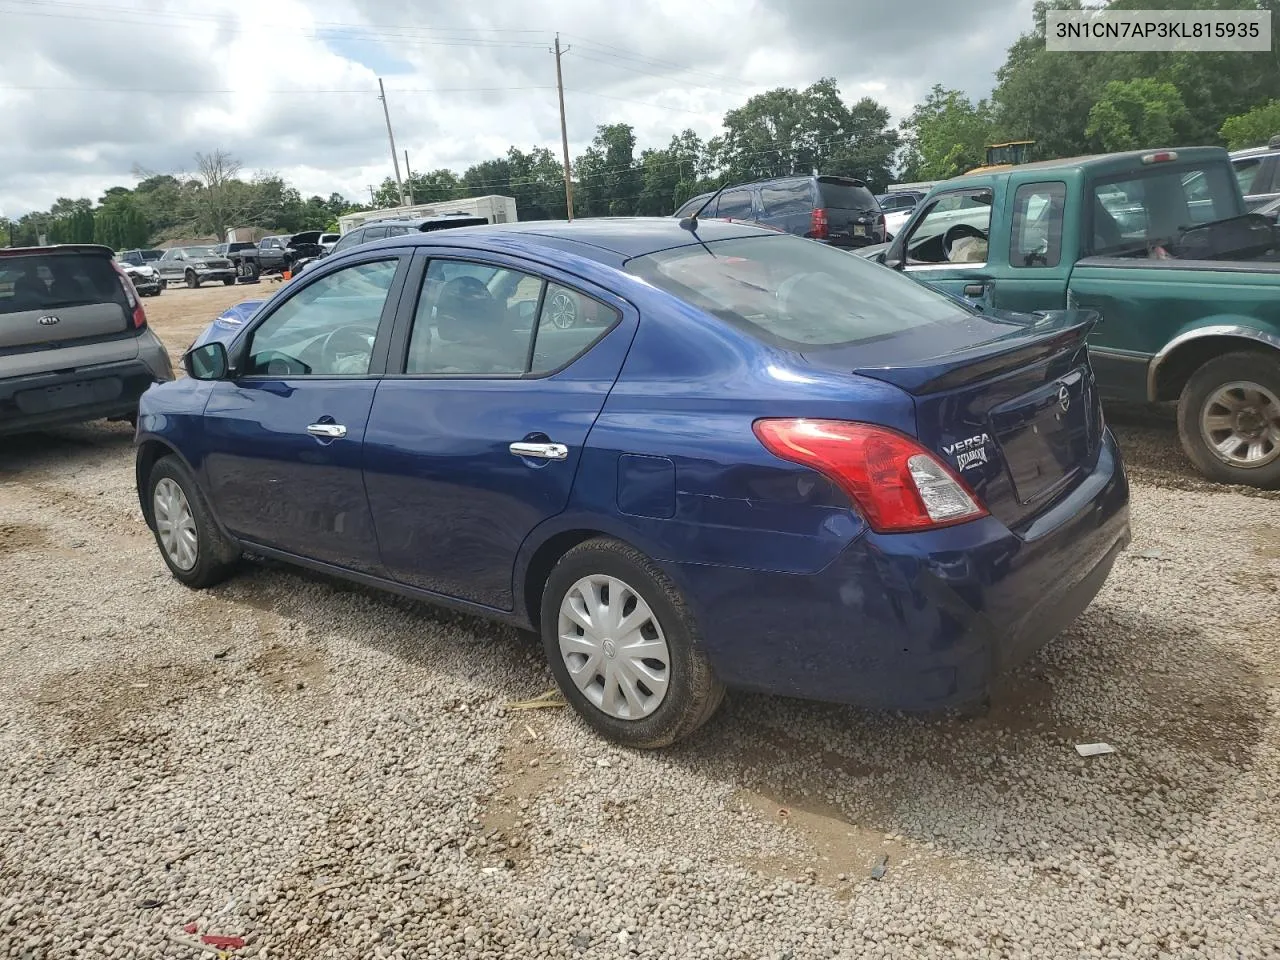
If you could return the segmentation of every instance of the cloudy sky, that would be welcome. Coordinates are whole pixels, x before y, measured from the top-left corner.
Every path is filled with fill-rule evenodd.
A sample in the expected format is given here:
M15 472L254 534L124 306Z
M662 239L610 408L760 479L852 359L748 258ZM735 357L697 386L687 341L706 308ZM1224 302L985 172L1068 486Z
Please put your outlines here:
M560 147L554 64L549 47L557 30L570 49L563 59L570 148L575 153L591 141L597 123L626 122L634 125L640 146L659 146L686 126L707 137L717 133L724 113L758 92L780 86L804 86L825 75L835 76L848 99L870 94L901 118L934 82L985 97L1009 44L1031 25L1031 0L910 0L628 0L465 0L0 0L0 130L0 214L12 217L47 207L59 196L95 198L112 184L132 185L134 168L160 172L191 170L195 152L222 148L241 160L246 171L278 171L306 194L338 192L357 199L392 171L376 78L384 77L397 141L415 170L467 165L505 152L508 145Z

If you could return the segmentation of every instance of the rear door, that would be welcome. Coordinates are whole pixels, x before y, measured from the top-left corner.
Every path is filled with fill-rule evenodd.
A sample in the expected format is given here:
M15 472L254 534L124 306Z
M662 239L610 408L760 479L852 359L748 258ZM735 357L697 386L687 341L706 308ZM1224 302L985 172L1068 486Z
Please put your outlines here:
M154 262L154 267L163 279L167 281L180 281L184 278L186 264L184 252L178 249L170 249L164 253L160 259Z
M550 269L491 254L442 250L419 262L415 309L401 313L407 322L392 343L391 373L379 385L366 437L365 479L385 567L396 580L423 589L502 610L513 607L512 578L518 549L535 526L566 509L584 443L616 379L638 320L633 308L603 290ZM591 315L601 322L564 327L554 323L551 305L564 296L578 301L577 317Z
M132 312L120 277L105 249L100 253L50 250L44 253L6 255L0 250L0 377L47 371L53 366L77 366L75 362L50 360L49 350L91 347L92 362L110 362L137 357L137 343L132 318Z
M796 179L768 182L760 186L761 221L796 236L807 236L811 228L811 216L814 206L811 181L805 177Z
M879 222L882 212L874 196L866 186L859 181L830 177L818 177L816 181L817 187L817 206L826 211L827 241L835 246L861 246L873 243L883 242L883 231Z
M381 250L314 278L306 274L290 294L259 317L234 346L239 372L234 380L214 382L203 416L206 484L220 519L233 535L302 557L364 572L380 572L378 550L362 476L365 431L379 376L385 366L386 344L411 256L396 250Z

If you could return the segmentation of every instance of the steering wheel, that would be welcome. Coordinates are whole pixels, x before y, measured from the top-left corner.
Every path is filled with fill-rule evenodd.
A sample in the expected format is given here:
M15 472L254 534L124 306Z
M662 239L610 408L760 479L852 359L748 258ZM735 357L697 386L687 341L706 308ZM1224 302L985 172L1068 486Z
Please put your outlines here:
M951 252L954 242L962 237L967 236L984 241L988 240L987 233L969 224L963 223L955 223L944 232L942 240L943 252L949 261L951 257Z
M338 368L343 364L344 360L354 354L363 355L367 358L371 358L372 350L371 338L373 333L368 327L357 325L346 325L335 329L323 340L320 350L320 369L330 373L339 372Z

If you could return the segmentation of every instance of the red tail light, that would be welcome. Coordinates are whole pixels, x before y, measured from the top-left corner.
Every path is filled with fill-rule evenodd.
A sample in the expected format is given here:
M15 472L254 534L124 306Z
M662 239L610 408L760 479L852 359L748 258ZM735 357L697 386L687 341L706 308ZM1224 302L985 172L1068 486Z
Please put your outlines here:
M828 239L828 219L826 210L822 208L816 208L811 211L810 237L816 239Z
M988 515L975 496L951 470L909 436L870 424L844 421L799 419L767 419L754 422L753 429L760 442L777 457L813 468L840 486L862 513L873 530L882 533L917 531L948 526Z
M880 231L884 231L886 228L886 216L882 213L876 217L876 226Z
M141 329L145 327L147 322L145 311L140 298L129 277L117 261L112 260L112 266L117 273L131 311L131 318L132 326L136 329Z

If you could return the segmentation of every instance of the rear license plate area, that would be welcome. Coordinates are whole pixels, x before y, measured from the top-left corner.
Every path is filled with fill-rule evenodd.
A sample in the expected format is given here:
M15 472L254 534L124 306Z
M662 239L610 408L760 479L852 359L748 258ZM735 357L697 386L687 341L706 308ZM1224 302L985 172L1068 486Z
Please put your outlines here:
M123 387L122 381L117 377L104 377L91 380L79 381L19 392L14 397L14 401L20 412L32 415L113 401L121 396Z
M990 416L991 424L1009 470L1018 500L1025 504L1049 492L1072 474L1087 459L1089 444L1088 398L1084 389L1085 378L1078 370L1071 374L992 410Z

